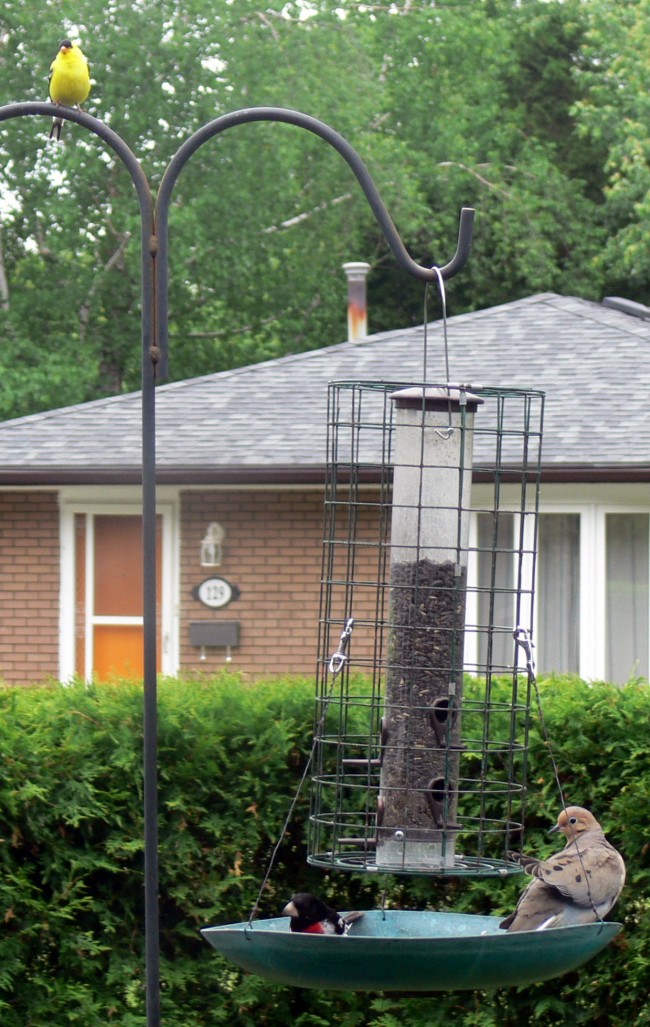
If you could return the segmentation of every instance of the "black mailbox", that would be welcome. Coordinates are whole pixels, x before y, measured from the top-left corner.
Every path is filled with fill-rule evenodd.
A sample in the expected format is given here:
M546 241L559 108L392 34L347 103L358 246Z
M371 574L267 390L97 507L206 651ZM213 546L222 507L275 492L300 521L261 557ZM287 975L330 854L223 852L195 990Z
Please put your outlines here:
M196 647L215 647L220 648L235 647L239 646L240 626L239 621L228 621L224 620L214 621L208 621L189 622L189 631L190 643Z

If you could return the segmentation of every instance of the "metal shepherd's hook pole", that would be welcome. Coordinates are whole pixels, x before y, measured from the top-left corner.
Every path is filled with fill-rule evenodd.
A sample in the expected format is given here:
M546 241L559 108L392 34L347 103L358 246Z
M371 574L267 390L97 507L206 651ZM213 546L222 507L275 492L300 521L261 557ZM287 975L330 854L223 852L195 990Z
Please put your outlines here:
M141 348L142 420L142 527L143 549L143 648L144 663L143 718L144 844L144 895L147 1027L160 1027L160 968L159 913L157 737L156 510L155 391L159 350L157 346L154 303L155 269L157 246L154 221L154 206L150 187L139 161L120 137L101 121L84 112L48 103L24 102L0 108L0 122L11 118L34 115L54 116L75 122L95 134L113 150L129 171L139 200L141 223Z
M320 136L340 153L354 173L398 263L411 275L424 281L450 278L464 266L471 250L474 210L463 207L460 217L457 249L451 260L442 267L424 267L414 262L407 252L364 163L349 143L329 126L303 113L282 108L249 108L219 117L203 126L182 144L166 169L154 207L151 190L140 163L122 139L103 122L82 111L44 102L22 102L0 107L0 122L23 116L57 117L72 121L95 134L111 148L129 170L139 200L141 221L142 466L144 690L143 715L144 737L143 765L144 787L145 879L144 884L147 1027L161 1027L159 916L157 718L156 525L155 383L168 373L168 213L174 185L187 160L205 142L230 127L251 122L268 121L289 123Z

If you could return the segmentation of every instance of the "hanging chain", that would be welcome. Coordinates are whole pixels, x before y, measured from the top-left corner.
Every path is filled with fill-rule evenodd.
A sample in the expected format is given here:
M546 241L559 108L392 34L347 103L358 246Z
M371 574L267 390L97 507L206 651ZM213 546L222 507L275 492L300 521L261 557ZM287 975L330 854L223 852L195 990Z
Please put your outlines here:
M438 282L442 313L444 349L446 382L449 383L450 374L449 369L449 354L448 345L447 322L447 311L446 290L443 276L439 268L435 266L433 269L436 273Z
M545 745L551 762L555 782L560 798L562 810L566 810L566 803L557 764L552 747L550 737L544 716L536 672L536 668L534 656L534 644L527 629L518 626L513 633L513 637L516 643L523 649L529 685L533 687L536 699L537 707ZM574 837L572 842L575 846L582 870L586 886L588 898L596 918L600 923L604 922L596 907L592 894L588 875L585 868L577 837Z
M518 627L513 633L514 640L523 649L528 680L534 691L543 735L551 763L556 786L561 800L562 808L567 808L560 779L557 763L552 748L549 734L544 716L538 684L534 654L534 644L526 628Z
M428 368L428 305L429 289L430 283L427 281L424 288L423 311L423 382L426 387Z
M354 624L354 619L349 617L341 634L337 650L333 653L328 665L331 678L329 690L324 701L323 712L317 723L311 748L308 758L277 841L274 847L263 879L259 889L255 903L251 909L247 925L245 930L251 929L253 919L258 915L261 898L267 884L276 861L279 850L287 830L302 789L309 774L318 743L319 733L324 727L329 705L333 696L334 682L348 660L347 652Z

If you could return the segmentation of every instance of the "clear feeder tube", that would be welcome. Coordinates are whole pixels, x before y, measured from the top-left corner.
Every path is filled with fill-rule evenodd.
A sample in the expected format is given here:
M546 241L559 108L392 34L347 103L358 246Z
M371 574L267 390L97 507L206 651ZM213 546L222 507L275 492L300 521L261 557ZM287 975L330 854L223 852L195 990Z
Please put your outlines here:
M395 436L390 554L390 615L385 705L382 725L380 786L377 813L377 868L431 870L454 866L460 754L460 711L462 698L465 613L474 414L481 399L459 388L410 388L393 393Z

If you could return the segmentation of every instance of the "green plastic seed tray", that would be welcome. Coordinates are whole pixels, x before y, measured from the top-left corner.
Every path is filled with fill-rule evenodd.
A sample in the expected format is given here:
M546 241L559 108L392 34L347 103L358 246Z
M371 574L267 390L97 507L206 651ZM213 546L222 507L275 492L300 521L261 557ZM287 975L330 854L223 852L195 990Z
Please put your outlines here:
M423 992L484 989L522 985L547 980L577 968L601 951L621 929L621 924L610 922L558 928L542 931L509 933L499 928L500 917L418 911L371 910L354 923L346 936L291 933L289 928L290 918L285 917L204 928L201 932L212 946L237 966L269 981L297 987L348 991Z

